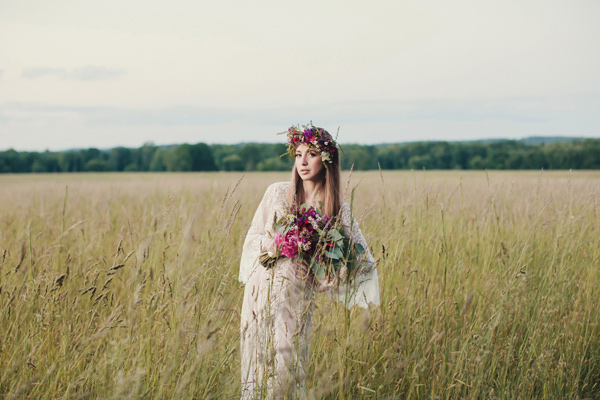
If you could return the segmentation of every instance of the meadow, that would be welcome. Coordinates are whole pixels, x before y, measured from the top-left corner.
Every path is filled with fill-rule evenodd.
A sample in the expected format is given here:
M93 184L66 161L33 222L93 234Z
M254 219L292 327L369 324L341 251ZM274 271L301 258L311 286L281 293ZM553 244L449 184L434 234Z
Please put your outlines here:
M307 385L310 398L343 399L600 399L600 171L369 171L343 175L347 201L354 195L353 210L378 264L381 307L348 310L323 294L317 295ZM192 173L173 174L126 173L114 174L0 175L0 399L122 399L236 398L240 393L239 315L244 285L237 281L239 258L246 230L268 184L288 179L288 173Z

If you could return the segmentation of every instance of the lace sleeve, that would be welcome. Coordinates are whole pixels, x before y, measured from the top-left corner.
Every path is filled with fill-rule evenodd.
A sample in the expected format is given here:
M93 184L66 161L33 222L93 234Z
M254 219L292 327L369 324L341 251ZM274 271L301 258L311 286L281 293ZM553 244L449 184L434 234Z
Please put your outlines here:
M272 227L275 211L278 205L285 201L285 190L288 183L275 183L268 187L257 209L247 233L243 247L240 263L239 281L245 284L249 279L252 274L260 264L258 260L259 255L268 248L273 239Z
M350 237L351 241L361 244L366 251L354 278L350 283L340 283L329 291L330 297L338 301L342 301L350 308L355 305L359 305L360 307L367 308L369 303L380 305L378 277L375 260L374 260L364 237L361 231L357 221L352 217L350 206L345 202L340 213L345 232L350 233Z

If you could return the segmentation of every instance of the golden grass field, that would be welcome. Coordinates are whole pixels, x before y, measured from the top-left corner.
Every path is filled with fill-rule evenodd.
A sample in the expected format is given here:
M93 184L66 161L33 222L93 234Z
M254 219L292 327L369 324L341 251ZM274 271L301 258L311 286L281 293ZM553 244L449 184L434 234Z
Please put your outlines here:
M311 398L368 399L569 399L600 398L600 172L399 171L393 172L354 172L346 193L355 189L354 211L378 264L382 306L368 310L354 308L350 313L323 294L317 295L307 386ZM287 173L193 173L187 174L120 174L0 175L0 398L62 399L199 398L230 399L240 395L239 320L243 287L237 280L239 258L246 229L268 184L289 178Z

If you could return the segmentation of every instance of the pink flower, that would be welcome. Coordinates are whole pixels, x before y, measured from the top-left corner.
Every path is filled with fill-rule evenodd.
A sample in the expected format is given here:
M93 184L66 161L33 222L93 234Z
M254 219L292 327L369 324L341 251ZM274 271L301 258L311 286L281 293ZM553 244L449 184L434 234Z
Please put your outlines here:
M287 232L284 238L282 237L283 242L281 249L283 255L288 258L293 258L297 256L298 252L298 239L297 232L291 230ZM277 242L277 235L275 239Z
M282 234L279 232L277 232L274 238L274 240L277 246L279 246L283 243L284 239Z

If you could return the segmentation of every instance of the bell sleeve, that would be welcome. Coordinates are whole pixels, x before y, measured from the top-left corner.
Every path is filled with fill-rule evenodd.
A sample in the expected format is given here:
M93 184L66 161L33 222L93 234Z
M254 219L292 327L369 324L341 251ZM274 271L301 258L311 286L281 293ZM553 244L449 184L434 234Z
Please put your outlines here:
M242 250L241 261L240 259L239 281L246 284L252 274L260 264L258 259L260 254L268 249L273 239L272 225L274 204L277 198L278 184L271 184L267 189L256 211L251 224L248 230Z
M358 266L356 274L352 273L352 279L346 280L340 278L335 286L327 292L332 299L339 301L344 302L348 309L356 305L366 309L370 303L378 306L380 302L378 278L376 263L372 256L365 239L361 231L357 221L353 218L349 205L345 202L340 213L345 232L350 232L350 236L351 242L358 243L364 248L364 253L362 257L362 261Z

